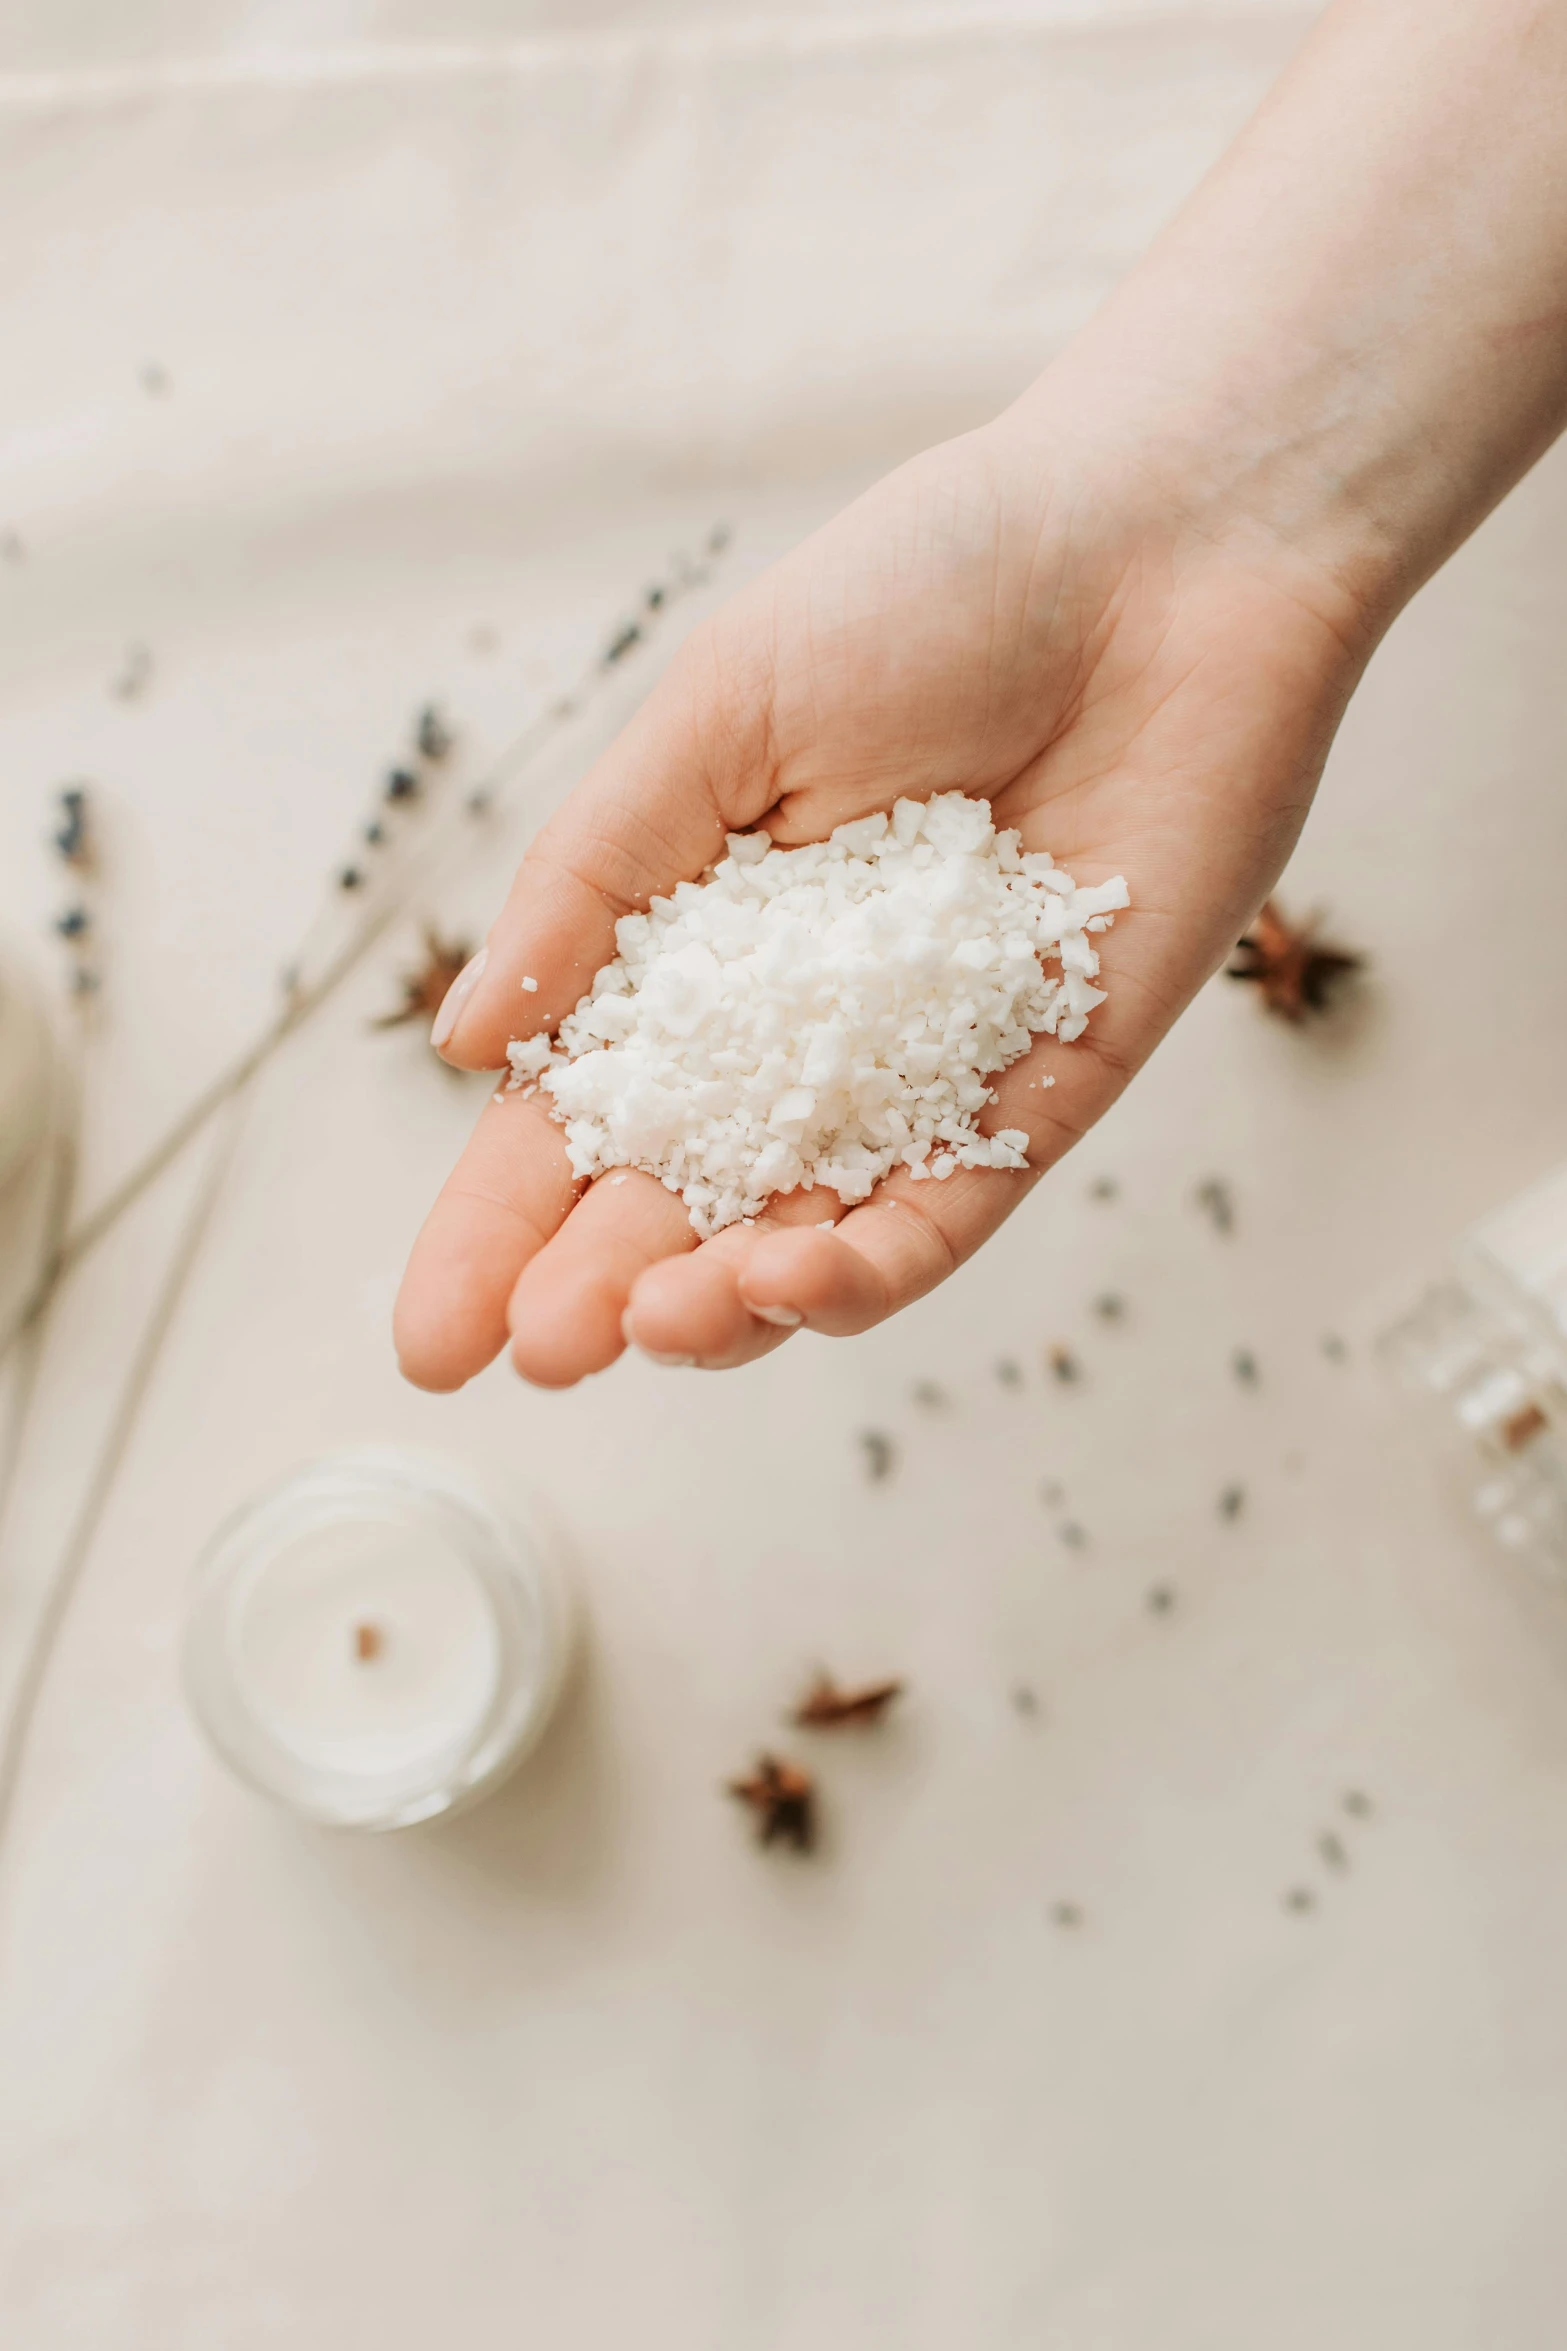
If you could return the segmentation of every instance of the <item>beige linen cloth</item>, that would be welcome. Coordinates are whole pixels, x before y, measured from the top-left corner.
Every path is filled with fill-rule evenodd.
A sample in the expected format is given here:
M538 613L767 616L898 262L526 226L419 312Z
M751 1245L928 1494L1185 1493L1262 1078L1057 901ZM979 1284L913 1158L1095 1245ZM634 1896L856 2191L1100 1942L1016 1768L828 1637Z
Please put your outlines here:
M0 2311L17 2351L402 2351L524 2344L583 2351L1559 2351L1567 2097L1567 1682L1554 1608L1502 1576L1365 1362L1365 1341L1469 1218L1567 1152L1562 461L1553 457L1399 625L1352 712L1289 889L1374 958L1368 985L1338 1028L1297 1039L1217 982L1126 1102L982 1259L895 1328L845 1348L803 1338L744 1376L710 1381L631 1363L563 1398L521 1390L502 1367L448 1401L399 1386L385 1316L406 1241L483 1096L373 1017L395 1004L421 915L476 936L528 831L653 672L631 661L261 1080L54 1653L0 1853ZM85 1047L84 1202L99 1201L268 1014L421 700L444 699L470 783L718 519L743 577L903 453L994 411L1101 297L1239 123L1303 29L1289 12L797 11L787 20L498 12L12 10L0 47L0 610L0 915L41 939L67 887L41 845L53 785L93 780L105 847L93 898L104 983ZM591 1627L586 1665L557 1731L507 1794L445 1830L374 1843L317 1836L231 1787L183 1715L175 1659L187 1565L221 1515L307 1454L368 1437L426 1445L540 1487L570 1532ZM8 1695L204 1165L199 1148L158 1183L61 1298L0 1556L0 1675ZM910 1679L883 1735L817 1749L828 1834L809 1865L755 1852L720 1790L818 1665ZM1236 1203L1222 1234L1193 1196L1218 1175ZM895 1474L866 1481L864 1431L894 1440Z

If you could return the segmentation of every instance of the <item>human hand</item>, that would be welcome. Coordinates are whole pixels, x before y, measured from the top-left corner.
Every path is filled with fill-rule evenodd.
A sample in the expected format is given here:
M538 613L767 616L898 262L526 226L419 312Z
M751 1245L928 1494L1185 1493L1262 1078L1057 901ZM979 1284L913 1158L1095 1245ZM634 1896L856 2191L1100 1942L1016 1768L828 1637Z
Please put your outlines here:
M775 1348L800 1324L834 1336L860 1332L923 1294L967 1257L1109 1104L1238 936L1287 857L1370 640L1334 574L1173 458L1121 451L1033 403L900 469L721 610L689 640L656 690L530 848L471 990L449 1008L444 1054L462 1068L501 1068L509 1039L556 1026L614 952L614 921L714 863L727 833L758 825L789 846L899 799L958 789L990 800L995 819L1090 883L1123 872L1132 906L1101 945L1108 1000L1074 1044L1044 1038L998 1079L986 1127L1022 1128L1031 1138L1027 1171L960 1170L938 1185L895 1172L847 1214L822 1190L775 1199L763 1217L698 1244L680 1199L640 1172L582 1190L571 1177L562 1134L539 1096L496 1095L420 1234L397 1307L396 1338L404 1372L426 1388L458 1387L507 1344L523 1377L560 1387L607 1366L630 1340L660 1360L727 1368Z

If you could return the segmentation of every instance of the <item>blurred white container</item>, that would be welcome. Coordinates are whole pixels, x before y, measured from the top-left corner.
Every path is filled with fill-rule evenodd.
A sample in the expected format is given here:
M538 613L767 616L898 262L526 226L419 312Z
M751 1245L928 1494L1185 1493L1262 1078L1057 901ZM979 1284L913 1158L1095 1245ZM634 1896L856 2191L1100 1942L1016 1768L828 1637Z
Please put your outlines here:
M1400 1381L1440 1408L1447 1435L1458 1453L1476 1510L1502 1543L1557 1578L1567 1581L1567 1165L1470 1229L1455 1252L1452 1277L1431 1289L1416 1309L1383 1336L1379 1352Z
M424 1453L370 1445L310 1462L239 1511L216 1535L196 1569L184 1640L185 1685L196 1719L223 1760L257 1792L326 1825L377 1830L411 1825L468 1805L508 1776L541 1735L565 1680L572 1631L555 1547L530 1511L504 1506L463 1468Z

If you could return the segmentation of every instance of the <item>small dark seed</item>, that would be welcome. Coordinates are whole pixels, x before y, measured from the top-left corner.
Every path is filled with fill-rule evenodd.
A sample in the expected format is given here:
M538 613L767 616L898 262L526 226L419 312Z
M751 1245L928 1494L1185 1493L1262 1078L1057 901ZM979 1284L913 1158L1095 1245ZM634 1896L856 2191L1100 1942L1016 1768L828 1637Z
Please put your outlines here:
M868 1474L873 1482L881 1482L889 1476L896 1463L896 1447L891 1437L879 1430L861 1431L859 1441L864 1454Z
M1077 1382L1081 1376L1080 1367L1075 1357L1065 1345L1055 1345L1049 1349L1046 1361L1054 1377L1063 1384L1071 1384Z
M1198 1207L1206 1215L1220 1234L1227 1234L1233 1229L1235 1218L1233 1192L1227 1181L1219 1177L1210 1177L1197 1186L1194 1197Z
M365 877L359 869L353 866L347 866L341 870L338 876L338 885L341 890L349 892L359 889L363 884Z

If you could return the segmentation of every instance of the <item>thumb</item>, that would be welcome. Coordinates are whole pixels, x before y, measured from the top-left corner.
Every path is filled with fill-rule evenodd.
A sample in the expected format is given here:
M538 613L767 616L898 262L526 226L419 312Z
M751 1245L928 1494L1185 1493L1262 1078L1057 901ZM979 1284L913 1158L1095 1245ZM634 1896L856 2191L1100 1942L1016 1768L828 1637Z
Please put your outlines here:
M732 641L720 655L717 633L707 629L685 645L653 693L530 845L485 947L454 983L432 1029L432 1041L449 1063L472 1070L502 1067L510 1041L556 1027L590 987L595 972L613 956L615 923L686 879L695 879L722 855L725 834L756 823L777 797L770 724L770 664L738 657Z

